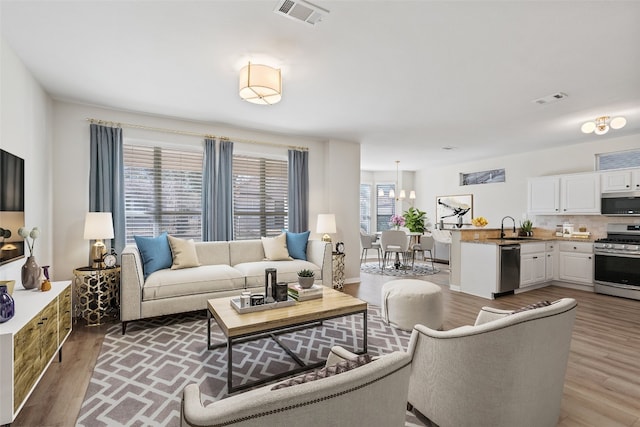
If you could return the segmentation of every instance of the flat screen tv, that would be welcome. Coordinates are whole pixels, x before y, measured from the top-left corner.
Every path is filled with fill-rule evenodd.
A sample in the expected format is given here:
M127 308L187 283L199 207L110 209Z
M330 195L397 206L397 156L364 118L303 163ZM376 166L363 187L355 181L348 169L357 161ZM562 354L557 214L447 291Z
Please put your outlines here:
M25 253L24 240L18 233L18 229L24 226L24 160L21 158L1 149L0 150L0 265L7 263L16 259L24 257Z

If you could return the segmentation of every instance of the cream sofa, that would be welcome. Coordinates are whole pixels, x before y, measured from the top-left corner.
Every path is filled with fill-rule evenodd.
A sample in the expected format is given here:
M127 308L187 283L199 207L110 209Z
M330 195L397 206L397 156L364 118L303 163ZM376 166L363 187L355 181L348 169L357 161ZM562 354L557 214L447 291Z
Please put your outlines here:
M407 390L411 361L411 356L404 352L395 352L383 356L367 364L336 375L272 391L273 384L268 385L216 401L206 406L202 404L199 386L191 383L184 389L181 412L182 427L224 426L247 427L281 426L296 427L361 426L401 427L405 425ZM353 355L339 346L333 347L325 366L332 365L343 359L350 359Z
M174 270L166 268L152 273L144 280L142 260L137 246L129 245L124 249L121 258L121 279L120 306L123 335L128 321L157 316L205 309L207 299L238 295L243 291L264 291L265 268L276 268L278 282L292 282L297 280L297 271L304 269L312 269L325 286L332 287L332 249L330 244L317 240L309 240L307 246L307 261L297 259L293 260L273 261L265 260L265 254L261 240L246 240L242 241L210 242L195 242L197 255L200 266Z

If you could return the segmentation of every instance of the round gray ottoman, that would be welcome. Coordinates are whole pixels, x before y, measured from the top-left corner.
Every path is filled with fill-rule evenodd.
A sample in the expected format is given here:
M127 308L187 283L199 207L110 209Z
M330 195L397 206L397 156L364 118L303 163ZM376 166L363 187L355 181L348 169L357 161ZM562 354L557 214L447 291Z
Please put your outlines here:
M389 281L382 286L382 317L385 322L396 328L411 332L415 324L421 324L436 330L442 329L443 323L443 311L442 292L440 286L430 282L419 280L404 279Z

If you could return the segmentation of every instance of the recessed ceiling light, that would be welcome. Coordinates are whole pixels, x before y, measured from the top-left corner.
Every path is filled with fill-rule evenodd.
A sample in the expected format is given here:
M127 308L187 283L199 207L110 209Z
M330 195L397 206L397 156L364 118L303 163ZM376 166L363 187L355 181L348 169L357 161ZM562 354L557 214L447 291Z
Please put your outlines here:
M443 146L442 149L447 151L456 149L456 147L452 146Z

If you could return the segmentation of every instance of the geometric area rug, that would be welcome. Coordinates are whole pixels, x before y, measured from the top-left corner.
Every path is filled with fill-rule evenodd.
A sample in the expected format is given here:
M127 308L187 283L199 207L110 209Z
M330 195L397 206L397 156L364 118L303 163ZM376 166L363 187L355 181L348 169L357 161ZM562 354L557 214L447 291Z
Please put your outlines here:
M121 324L114 324L108 329L77 420L77 426L96 427L105 426L161 426L176 427L180 425L180 406L183 388L193 382L199 385L204 405L227 397L227 358L226 347L207 351L206 327L206 311L200 311L176 315L159 317L132 322L128 325L126 336L121 334ZM323 325L281 335L280 339L303 360L310 363L325 360L332 345L341 345L350 350L362 349L361 335L362 319L361 314L324 321ZM298 364L270 338L234 344L234 386L295 368ZM381 320L378 306L368 305L368 353L375 356L407 348L410 333L390 327ZM226 340L213 319L211 325L211 343ZM424 426L412 413L407 411L405 427Z
M393 276L401 278L432 275L440 272L440 269L431 266L431 263L427 262L416 262L413 266L402 266L402 268L397 269L392 266L382 269L377 262L369 262L361 265L360 270L365 273L377 275Z

